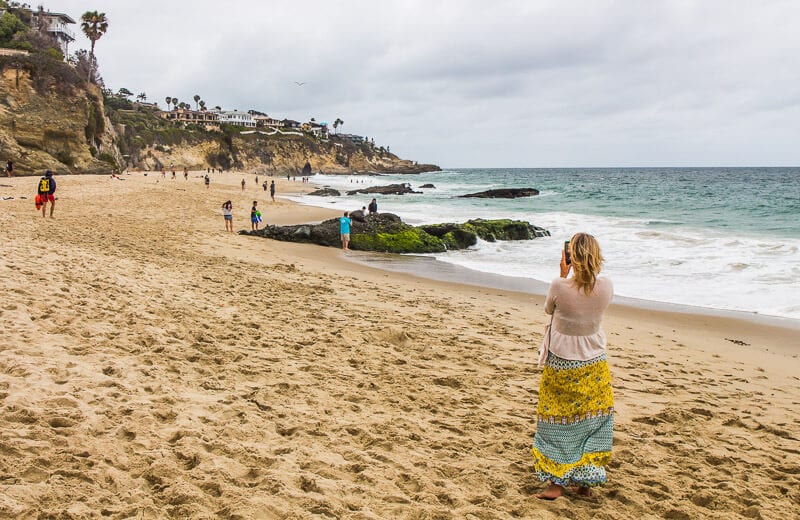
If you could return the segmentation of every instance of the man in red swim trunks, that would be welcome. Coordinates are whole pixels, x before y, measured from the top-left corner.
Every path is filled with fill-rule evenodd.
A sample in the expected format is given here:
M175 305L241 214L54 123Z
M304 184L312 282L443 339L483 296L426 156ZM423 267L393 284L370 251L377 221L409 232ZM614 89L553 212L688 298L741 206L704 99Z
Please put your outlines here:
M50 217L53 218L55 199L54 194L56 190L56 182L51 171L47 170L44 176L39 180L36 199L36 203L37 209L41 206L43 217L46 217L46 211L47 203L50 202Z

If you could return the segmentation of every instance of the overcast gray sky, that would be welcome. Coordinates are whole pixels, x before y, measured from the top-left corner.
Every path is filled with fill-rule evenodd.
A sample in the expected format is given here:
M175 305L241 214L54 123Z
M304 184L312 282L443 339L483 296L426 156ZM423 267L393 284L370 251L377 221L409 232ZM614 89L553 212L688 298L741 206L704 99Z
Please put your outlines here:
M800 165L800 1L781 1L504 1L370 0L366 1L146 0L135 1L69 0L44 3L46 9L65 12L77 20L87 9L105 12L111 25L95 50L106 85L115 90L123 87L163 104L167 95L189 102L197 93L211 106L242 110L256 109L276 117L331 122L338 117L345 121L341 131L366 135L405 158L452 167L698 166ZM81 34L70 50L90 45Z

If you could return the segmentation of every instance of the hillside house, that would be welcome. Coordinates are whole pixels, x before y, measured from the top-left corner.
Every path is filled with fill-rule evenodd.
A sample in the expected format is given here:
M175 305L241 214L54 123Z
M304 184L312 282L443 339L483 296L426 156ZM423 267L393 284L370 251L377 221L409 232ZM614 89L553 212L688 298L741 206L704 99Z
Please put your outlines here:
M177 110L163 111L158 114L161 118L177 123L189 123L205 125L217 125L219 122L218 116L215 112L207 111L199 111L188 109L175 109Z
M30 10L33 29L38 30L49 35L59 47L65 58L68 56L68 45L75 40L74 33L69 29L68 25L77 23L69 16L62 13L53 13L45 10L41 5L37 11Z
M300 130L302 126L300 122L288 119L283 119L282 122L283 128Z
M268 116L256 115L252 117L255 121L257 127L264 128L278 129L283 127L283 122Z
M362 136L351 134L338 134L339 137L350 142L355 145L363 145L366 139Z
M219 110L211 111L216 114L220 124L224 124L254 128L256 127L256 121L254 120L254 116L246 112L239 112L236 110L231 111Z

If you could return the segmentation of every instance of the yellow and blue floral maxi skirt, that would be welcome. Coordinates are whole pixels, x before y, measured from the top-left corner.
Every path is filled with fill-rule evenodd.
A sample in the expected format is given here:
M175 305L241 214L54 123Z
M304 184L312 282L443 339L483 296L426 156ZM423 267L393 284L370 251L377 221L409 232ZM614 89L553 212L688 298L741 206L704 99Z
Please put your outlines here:
M539 479L563 486L575 485L588 487L601 485L606 482L605 466L610 462L613 436L613 394L610 372L605 354L587 361L566 360L549 353L544 368L539 390L538 419L532 452L535 470Z

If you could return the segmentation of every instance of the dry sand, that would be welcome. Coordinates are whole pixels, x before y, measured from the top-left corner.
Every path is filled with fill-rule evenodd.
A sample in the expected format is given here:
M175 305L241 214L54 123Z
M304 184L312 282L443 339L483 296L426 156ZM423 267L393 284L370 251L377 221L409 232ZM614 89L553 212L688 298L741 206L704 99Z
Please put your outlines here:
M534 365L545 319L540 296L424 280L354 264L336 249L284 243L225 233L219 205L233 199L236 230L246 228L250 202L257 197L269 224L320 220L332 213L279 200L271 204L249 174L247 192L240 190L241 174L214 175L207 191L197 172L187 181L132 174L123 181L87 176L60 177L55 220L44 219L32 207L36 178L1 179L0 195L17 197L0 202L2 304L0 308L0 518L577 518L800 518L800 373L798 331L743 321L612 307L605 322L618 411L614 456L607 485L588 499L572 494L550 503L532 497L542 487L532 474L530 456L539 374ZM306 186L278 179L278 194Z

